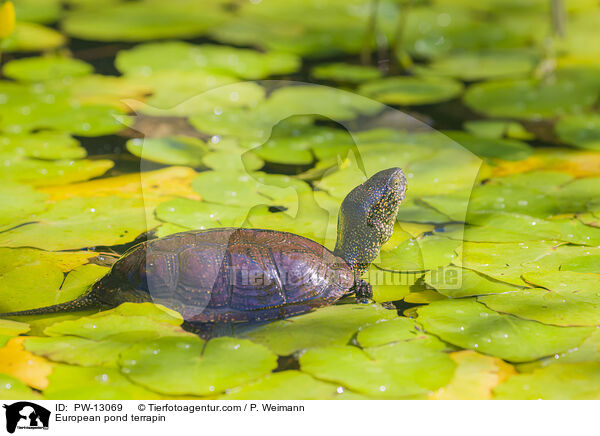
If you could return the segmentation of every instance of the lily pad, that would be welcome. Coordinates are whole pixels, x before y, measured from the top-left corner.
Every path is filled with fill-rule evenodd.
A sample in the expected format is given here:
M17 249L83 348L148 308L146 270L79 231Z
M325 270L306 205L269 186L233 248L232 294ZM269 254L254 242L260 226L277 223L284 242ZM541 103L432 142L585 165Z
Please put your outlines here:
M397 317L396 312L376 305L342 305L323 308L314 312L290 318L286 320L277 321L255 328L243 335L254 342L265 346L279 355L289 355L295 352L309 348L322 347L347 344L355 333L363 327L374 324L383 320L389 320Z
M264 53L248 49L243 49L220 45L196 45L181 41L170 41L141 44L129 50L119 51L115 61L116 67L124 74L148 76L158 71L169 70L204 70L246 79L261 79L276 74L285 74L294 72L299 68L300 60L294 55L282 53Z
M19 380L23 383L36 389L41 390L48 386L48 376L53 370L54 365L42 357L36 356L23 348L23 341L27 338L23 337L14 337L8 341L6 345L0 349L0 374L11 376Z
M501 281L492 279L492 278L468 269L461 269L456 273L460 275L460 286L448 286L448 278L444 276L444 271L428 271L424 279L426 284L435 289L440 293L451 298L459 298L482 295L495 294L501 294L518 290L519 288Z
M386 104L399 105L404 106L429 104L442 102L456 97L461 94L463 89L462 85L458 82L448 79L433 77L391 77L368 82L362 85L359 89L359 93L366 95Z
M26 185L22 185L7 183L0 186L0 229L10 226L10 223L17 221L34 213L38 213L42 211L47 207L45 203L48 196Z
M481 157L496 158L500 158L506 160L512 160L516 161L525 159L532 154L532 149L528 144L514 139L491 138L472 135L468 133L459 131L445 131L444 133L452 139L468 150Z
M472 120L470 121L466 121L463 125L466 131L476 136L498 139L504 137L520 140L530 140L535 138L535 135L527 131L520 123L512 121L488 120Z
M158 394L133 383L120 373L118 369L101 367L85 367L56 364L48 378L49 383L43 392L45 399L65 400L69 399L92 400L110 400L115 398L135 400L146 399L157 399L162 398Z
M0 135L0 154L5 156L8 160L11 156L26 156L32 158L49 160L72 159L78 159L86 157L87 153L77 140L66 133L49 131L40 131L40 132L20 134L8 134Z
M322 80L327 80L344 83L361 83L366 81L378 79L382 76L382 72L375 67L371 66L349 64L345 63L332 63L328 64L321 64L314 67L311 72L311 75L317 79Z
M170 337L140 344L122 353L120 363L122 373L138 385L150 387L157 392L175 395L189 394L194 395L206 395L215 394L244 384L264 376L276 367L276 356L262 346L243 339L229 338L217 338L206 343L198 338L180 338Z
M65 44L66 40L65 36L53 29L39 24L28 22L17 22L14 33L3 41L3 51L8 52L35 52L55 49Z
M171 165L186 165L194 167L203 167L203 158L209 149L203 141L197 138L182 136L172 136L170 137L146 138L142 139L136 138L129 140L126 144L128 151L137 156L150 161Z
M560 266L560 271L572 271L584 273L593 273L600 274L600 255L596 255L594 256L586 256L576 257L567 261Z
M188 229L206 229L218 227L240 227L248 213L248 208L183 199L173 199L159 205L156 210L156 216L159 220L175 224Z
M49 250L60 250L81 248L99 245L114 245L132 241L139 235L155 225L154 221L146 222L146 210L144 204L141 200L109 196L111 197L72 198L57 202L49 207L46 211L29 217L19 227L0 233L0 245L8 247L34 247Z
M334 384L324 382L316 379L307 374L298 371L288 370L267 375L263 378L255 382L239 387L228 390L225 394L218 399L237 400L269 400L276 398L283 400L334 399L338 397L342 398L344 390L343 388Z
M514 51L508 51L504 52L476 52L454 53L446 57L442 57L435 59L426 67L417 69L424 74L432 73L440 76L456 78L467 81L473 81L477 80L519 76L527 76L533 69L535 65L535 59L530 53Z
M592 150L600 150L600 115L594 114L585 115L581 115L564 117L557 122L555 126L556 133L563 142L580 148Z
M72 300L85 293L88 287L101 277L107 273L107 268L95 265L83 265L69 273L66 277L56 264L48 262L39 262L39 263L17 267L0 275L0 293L1 299L0 308L1 312L8 312L24 310L56 304Z
M309 186L304 182L287 176L276 174L238 172L218 171L201 172L191 185L206 201L227 205L252 207L258 205L280 205L280 201L293 194L294 189L301 192L310 190Z
M489 116L498 117L509 117L527 119L540 119L582 112L591 107L599 96L597 86L592 85L588 82L565 79L547 83L539 83L530 79L519 79L517 80L508 80L494 81L473 85L467 90L464 96L465 103L473 109Z
M93 67L89 64L83 61L72 58L52 56L46 57L32 57L19 59L11 61L5 64L2 70L5 76L16 80L33 82L63 79L90 74L93 72Z
M379 268L387 270L401 272L431 270L451 264L457 256L455 250L460 245L460 241L452 240L440 235L435 234L433 235L408 239L392 249L386 249L381 251L380 256L380 261L375 263Z
M535 399L558 400L575 399L579 400L600 399L600 363L593 363L571 363L557 364L535 370L530 374L521 374L511 377L504 383L494 389L495 399Z
M0 399L7 400L38 400L42 398L40 394L34 391L18 379L9 375L4 374L0 374Z
M456 365L443 350L444 346L434 342L416 340L407 342L401 341L389 345L364 349L351 346L342 346L310 349L300 357L301 370L323 380L340 384L359 393L380 399L391 398L421 398L444 385L450 381Z
M132 42L168 38L190 38L202 35L206 31L221 24L227 15L218 3L208 4L201 8L190 8L190 3L185 0L177 0L167 3L156 0L145 0L141 2L129 3L120 3L103 8L93 7L79 8L68 14L62 21L62 28L68 34L77 38L100 41L128 41Z
M468 350L462 350L449 355L457 364L454 377L450 383L430 395L428 399L443 400L483 400L492 399L492 389L515 374L515 369L509 364L500 359L484 355Z
M437 301L417 309L419 323L423 325L426 332L433 334L450 343L466 349L472 349L513 362L526 362L565 351L576 346L584 340L594 329L587 327L559 327L542 324L535 321L526 320L510 315L500 314L489 309L474 299L458 299Z

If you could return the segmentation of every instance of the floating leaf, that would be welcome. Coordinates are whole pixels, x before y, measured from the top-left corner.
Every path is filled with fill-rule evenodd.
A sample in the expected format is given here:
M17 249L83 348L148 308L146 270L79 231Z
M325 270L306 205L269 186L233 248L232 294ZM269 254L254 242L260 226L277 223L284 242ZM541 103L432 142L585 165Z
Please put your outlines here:
M185 199L175 199L163 203L158 206L156 210L156 216L159 220L169 222L188 229L196 229L200 230L218 227L239 227L245 219L248 212L247 208L196 201Z
M203 158L208 151L208 148L203 141L197 138L182 136L172 136L170 137L148 138L143 139L137 138L129 140L126 145L129 152L137 156L150 161L171 165L186 165L194 167L203 167Z
M29 186L7 183L0 186L0 229L10 225L10 223L28 216L34 213L38 213L42 211L47 207L46 204L47 195L36 190Z
M376 305L341 305L322 308L314 312L290 318L286 320L277 321L255 328L243 335L254 342L265 346L279 355L289 355L295 352L309 348L339 345L345 345L360 328L385 320L393 319L397 316L395 312Z
M47 57L32 57L13 60L5 64L2 70L5 76L17 80L35 82L70 78L89 74L93 72L93 67L89 64L78 59L63 57L49 56Z
M532 150L530 146L523 142L513 139L491 138L472 135L468 133L459 131L444 131L445 134L468 150L481 157L498 158L506 160L520 160L525 159L532 154Z
M580 81L573 78L567 78L547 83L539 83L533 80L527 79L494 81L473 85L467 90L464 96L465 103L475 110L494 117L507 117L529 119L536 119L547 118L585 111L594 104L598 96L598 87L586 81Z
M228 390L225 394L218 399L237 400L269 400L276 398L284 400L333 399L344 396L339 394L345 391L341 387L315 379L307 374L298 371L288 370L267 375L263 378L255 382L236 388Z
M472 349L513 362L523 362L562 352L581 343L594 329L586 327L559 327L542 324L534 321L524 320L511 315L500 314L487 308L473 299L437 301L417 309L419 323L423 325L426 331L452 344L468 349Z
M415 320L403 317L399 317L389 320L383 320L373 325L363 328L359 331L356 339L358 343L362 348L366 348L380 346L400 341L422 340L429 338L435 342L437 339L422 332L422 328L418 326Z
M166 3L155 0L146 0L141 2L131 3L118 3L105 8L90 7L76 9L65 17L62 22L62 28L70 35L83 39L102 41L139 41L179 37L188 38L199 36L209 29L222 23L226 16L219 3L204 5L201 9L195 8L190 8L190 3L185 0L177 0Z
M535 399L558 400L575 399L579 400L600 399L600 363L565 363L552 365L545 368L537 369L530 374L519 374L511 377L505 382L494 389L495 399Z
M157 392L176 395L188 394L197 395L211 395L247 383L267 374L276 367L276 356L262 346L243 339L229 338L217 338L206 343L198 338L180 338L170 337L140 344L122 353L120 362L121 370L130 379L139 385L150 387Z
M49 50L57 48L65 44L66 38L60 33L53 29L35 23L23 22L18 22L12 35L7 38L3 41L3 51L10 52L31 52Z
M116 66L121 73L148 76L158 71L169 70L197 70L201 69L247 79L261 79L276 74L284 74L296 71L300 63L297 57L289 54L275 53L264 53L253 50L211 44L196 45L181 41L149 43L138 45L132 49L119 51L115 61Z
M323 380L340 384L359 393L378 398L420 398L448 383L452 377L456 365L444 351L442 344L425 340L416 340L407 342L402 341L379 347L375 347L364 350L351 346L342 346L310 349L300 357L301 370Z
M560 266L560 271L572 271L584 273L595 273L600 274L600 255L585 256L576 257L567 261Z
M447 277L445 274L446 270L441 270L431 271L427 272L424 279L426 284L437 290L441 294L451 298L458 298L491 294L501 294L506 292L510 292L520 289L512 285L491 278L477 272L466 269L460 269L457 273L460 285L458 286L451 286L453 276Z
M53 370L53 365L45 359L34 355L23 348L23 341L27 338L21 337L12 338L3 348L0 348L0 373L11 376L36 389L44 389L48 384L48 377Z
M402 77L391 77L368 82L362 85L359 89L360 93L373 98L383 103L388 104L405 106L437 103L448 100L458 96L462 91L463 87L460 83L453 80L433 77Z
M40 262L35 264L21 266L4 273L0 277L0 309L3 313L30 309L52 305L72 300L83 294L91 284L107 273L107 268L92 264L81 266L69 273L66 277L56 264L48 262Z
M428 399L443 400L486 400L492 398L492 389L516 373L513 367L500 359L484 355L468 350L464 350L450 354L450 356L457 364L454 377L450 383L430 395Z
M0 399L7 400L37 400L41 399L41 395L28 387L28 386L18 379L6 374L0 374Z
M84 367L56 364L48 378L48 383L43 392L45 399L63 400L70 399L91 400L132 399L138 400L157 399L161 398L159 395L130 381L116 369L101 367Z
M114 245L132 241L140 234L145 232L155 225L153 221L146 222L146 212L144 204L141 200L110 196L106 197L74 198L63 200L52 205L46 211L31 217L22 226L0 233L0 245L10 247L34 247L50 250L58 250L82 248L99 245Z
M376 263L377 267L387 270L400 272L415 271L420 271L434 269L451 264L456 257L455 249L460 245L459 241L449 239L440 235L435 234L433 235L408 239L392 249L387 248L380 253L380 261Z
M466 131L476 136L492 138L498 139L504 137L521 140L530 140L536 138L533 134L528 132L520 123L511 121L481 120L470 120L463 124Z
M526 76L532 71L535 65L535 58L528 53L515 51L508 51L506 52L497 52L455 53L447 57L443 57L436 59L426 67L417 69L424 74L431 73L441 76L457 78L468 81L506 77L513 76Z
M8 134L0 136L0 153L3 154L17 156L26 156L31 158L52 160L67 159L79 159L87 156L87 152L75 138L66 133L47 131L22 134Z
M359 83L371 80L379 79L382 75L382 72L375 67L371 66L349 64L343 63L332 63L328 64L322 64L318 65L311 70L311 75L317 79L322 80L328 80L345 83Z

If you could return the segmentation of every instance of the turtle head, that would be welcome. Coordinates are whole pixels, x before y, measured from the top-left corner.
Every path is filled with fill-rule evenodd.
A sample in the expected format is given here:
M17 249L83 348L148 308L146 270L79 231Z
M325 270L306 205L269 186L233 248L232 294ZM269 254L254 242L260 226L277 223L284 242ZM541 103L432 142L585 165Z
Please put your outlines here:
M390 239L400 204L404 200L406 189L406 179L403 172L400 168L390 168L379 172L362 184L353 189L343 201L338 218L337 241L334 253L345 260L355 272L358 277L368 269L371 262L378 256L381 246Z

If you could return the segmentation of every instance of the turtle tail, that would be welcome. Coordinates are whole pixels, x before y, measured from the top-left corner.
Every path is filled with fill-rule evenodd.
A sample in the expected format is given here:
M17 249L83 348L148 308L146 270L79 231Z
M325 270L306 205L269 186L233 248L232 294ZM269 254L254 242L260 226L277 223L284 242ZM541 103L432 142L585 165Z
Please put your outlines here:
M63 312L72 312L104 308L105 306L98 297L98 293L94 286L89 292L74 300L58 304L40 308L6 313L0 313L0 317L26 316L31 315L38 315L51 314Z

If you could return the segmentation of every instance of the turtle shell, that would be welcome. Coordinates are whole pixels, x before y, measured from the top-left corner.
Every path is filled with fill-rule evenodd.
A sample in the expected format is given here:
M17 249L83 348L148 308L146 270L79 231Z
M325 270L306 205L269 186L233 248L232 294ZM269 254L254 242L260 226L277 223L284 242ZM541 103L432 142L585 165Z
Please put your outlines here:
M114 264L110 274L110 282L129 285L135 290L150 294L152 301L163 304L180 312L187 321L205 323L259 321L283 318L308 311L313 308L332 304L348 292L354 283L354 274L345 261L314 241L288 232L254 229L221 228L211 230L183 232L143 243L133 248Z

